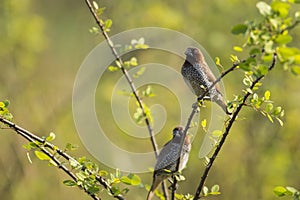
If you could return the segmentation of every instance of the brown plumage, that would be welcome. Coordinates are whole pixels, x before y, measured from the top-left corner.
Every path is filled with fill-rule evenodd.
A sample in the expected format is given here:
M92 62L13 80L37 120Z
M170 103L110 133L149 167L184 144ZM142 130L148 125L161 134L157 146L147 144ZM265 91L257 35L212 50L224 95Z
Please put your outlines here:
M205 60L205 59L201 51L197 48L187 48L185 53L186 59L182 67L181 72L183 76L185 81L190 88L198 97L202 95L212 84L216 79ZM204 100L209 100L215 102L223 109L226 114L232 114L228 110L221 91L219 84L217 82L214 86L204 98Z
M180 150L180 145L183 138L183 127L179 126L173 129L173 138L168 142L164 145L157 158L153 176L153 181L147 197L147 200L151 200L154 196L154 192L161 182L172 175L172 174L176 172L176 169L177 165L179 159L180 161L179 166L179 170L177 171L181 171L186 166L191 148L191 144L190 137L189 135L186 135L183 145L181 153L179 152ZM179 158L180 155L180 160Z

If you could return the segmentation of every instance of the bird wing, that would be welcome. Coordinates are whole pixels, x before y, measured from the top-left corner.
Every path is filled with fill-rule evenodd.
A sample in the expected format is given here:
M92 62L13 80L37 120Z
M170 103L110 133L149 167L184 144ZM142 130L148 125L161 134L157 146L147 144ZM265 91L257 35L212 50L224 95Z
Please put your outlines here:
M174 168L174 165L176 169L176 167L178 158L179 158L180 154L179 152L180 148L180 141L179 143L172 140L171 140L163 146L163 147L157 158L157 161L155 167L155 171L160 170L166 169L172 171L177 170L172 168Z

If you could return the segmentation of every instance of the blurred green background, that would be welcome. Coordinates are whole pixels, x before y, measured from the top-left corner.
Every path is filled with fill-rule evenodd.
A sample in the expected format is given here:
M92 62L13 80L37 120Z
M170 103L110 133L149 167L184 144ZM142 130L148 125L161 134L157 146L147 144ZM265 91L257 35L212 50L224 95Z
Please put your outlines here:
M73 1L1 0L0 5L0 84L0 94L1 100L7 99L11 101L10 111L14 114L14 122L41 136L54 132L57 134L56 144L62 148L68 142L80 145L79 150L73 154L77 157L85 155L92 158L81 143L76 132L72 116L72 91L76 73L85 57L104 38L89 33L89 28L94 25L94 21L83 1ZM206 185L220 184L222 195L209 199L276 199L271 190L278 185L290 185L300 188L300 139L299 122L300 78L295 76L277 66L264 82L264 87L270 89L275 105L281 105L285 108L284 126L280 127L278 123L272 124L258 113L246 108L240 115L241 120L236 123L209 175ZM106 8L104 16L113 20L110 35L134 28L152 26L168 28L179 31L193 38L203 45L212 58L220 57L224 66L230 67L229 55L233 53L232 46L241 44L244 38L231 35L230 31L232 26L245 20L253 19L259 15L255 5L257 1L237 0L191 0L187 1L155 0L136 1L130 0L109 1L109 0L97 2ZM0 200L75 199L90 199L87 195L77 189L66 187L61 182L68 177L60 171L33 157L33 165L28 162L25 150L21 147L27 141L8 130L0 130L1 137L0 168ZM181 183L179 191L194 193L204 167L203 160L197 159L203 133L199 132L194 142L188 167L184 172L187 180ZM224 78L228 100L240 91L242 74L238 72ZM111 93L113 81L121 75L117 73L113 74L108 72L101 89L97 94L98 107L105 109L107 99L101 99L101 95ZM178 117L172 108L168 107L168 122L162 132L157 136L159 146L163 145L170 137L171 130ZM150 151L151 147L149 140L144 140L142 145L133 144L132 138L123 135L121 145L129 150L138 152L146 146ZM141 188L132 188L127 199L145 199L147 191ZM112 120L109 111L102 110L97 114L107 121L102 122L109 125ZM110 139L117 142L121 134L117 128L110 128ZM293 45L300 45L300 27L293 31ZM151 184L152 173L140 174L145 184ZM167 56L167 63L180 66L183 62ZM151 99L150 104L160 100L163 91L156 88L157 97ZM99 163L102 169L114 171ZM152 59L144 58L144 63ZM156 54L164 58L164 54ZM103 199L108 198L105 194Z

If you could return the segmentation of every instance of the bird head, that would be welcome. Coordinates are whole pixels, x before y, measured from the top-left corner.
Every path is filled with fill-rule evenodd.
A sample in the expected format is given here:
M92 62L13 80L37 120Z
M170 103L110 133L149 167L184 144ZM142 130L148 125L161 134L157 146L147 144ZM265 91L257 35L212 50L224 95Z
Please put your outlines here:
M184 128L182 126L177 126L179 127L175 127L173 130L173 137L181 137L183 133Z
M186 57L186 61L187 60L191 63L195 62L199 62L203 63L204 61L204 57L202 53L198 48L190 47L186 49L185 53Z

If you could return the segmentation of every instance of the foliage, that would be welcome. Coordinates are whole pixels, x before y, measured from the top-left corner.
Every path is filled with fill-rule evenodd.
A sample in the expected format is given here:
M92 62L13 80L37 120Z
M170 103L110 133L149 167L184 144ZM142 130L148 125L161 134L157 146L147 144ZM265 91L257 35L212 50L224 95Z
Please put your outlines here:
M288 196L292 197L293 200L299 200L300 198L300 191L296 189L293 187L288 187L290 186L285 187L281 186L276 186L278 187L275 187L273 191L274 191L275 195L277 195L279 197Z
M260 20L247 21L232 28L232 33L236 35L242 34L246 39L246 42L240 46L236 45L232 49L238 53L243 53L248 52L249 56L245 59L241 59L239 55L231 55L230 58L232 65L228 72L238 69L243 72L244 78L240 84L244 86L240 94L235 95L234 99L229 102L228 106L236 117L242 107L246 106L250 107L259 112L271 122L277 120L282 127L283 124L284 111L282 107L275 104L271 99L271 93L274 94L270 89L262 90L263 84L261 80L271 71L277 61L277 56L280 65L286 70L295 75L300 75L300 50L296 47L290 46L293 38L290 32L300 21L299 12L291 13L292 5L300 1L288 1L274 0L269 4L262 2L258 2L256 6L261 16ZM85 157L75 158L70 156L68 153L76 150L79 146L68 143L63 150L59 149L56 145L52 144L56 137L55 133L50 133L47 137L40 138L23 129L18 129L18 126L9 122L12 121L12 115L8 110L9 101L0 102L0 114L2 122L30 141L23 146L29 153L34 152L34 155L40 160L46 161L51 165L63 170L71 178L62 182L67 186L80 188L93 198L97 200L97 195L104 190L110 195L118 199L122 199L130 190L129 186L143 187L141 178L137 175L132 173L124 174L118 170L111 172L101 169L96 163ZM133 117L138 124L149 121L151 125L153 121L150 110L142 100L155 96L152 86L148 85L145 90L128 91L127 94L133 97L139 96L136 100L137 107ZM101 19L105 8L99 7L97 3L93 2L93 7L99 17L100 27L92 27L89 31L96 34L107 33L111 31L112 23L111 19ZM124 61L117 59L114 64L108 67L109 72L117 72L122 71L126 76L126 70L136 67L139 63L136 57L132 57ZM177 199L191 199L220 194L220 185L214 185L210 189L202 183L199 187L202 195L180 194L175 195ZM127 45L123 46L117 44L113 44L108 40L109 44L120 52L127 52L136 49L145 49L149 48L143 37L136 39L132 39ZM215 149L216 155L221 148L228 134L232 124L237 119L233 117L224 123L224 130L215 130L211 133L218 138ZM274 189L274 193L278 196L290 196L295 199L299 199L299 191L292 187L285 187L279 186ZM206 168L208 173L213 162L216 157L207 157ZM142 69L135 74L134 78L137 78L146 71ZM203 120L201 123L202 128L206 131L207 121ZM218 66L223 67L219 58L215 61ZM163 199L164 197L162 193L156 191L156 195ZM227 73L223 73L224 77Z

